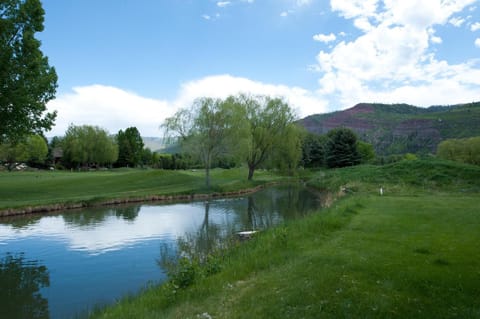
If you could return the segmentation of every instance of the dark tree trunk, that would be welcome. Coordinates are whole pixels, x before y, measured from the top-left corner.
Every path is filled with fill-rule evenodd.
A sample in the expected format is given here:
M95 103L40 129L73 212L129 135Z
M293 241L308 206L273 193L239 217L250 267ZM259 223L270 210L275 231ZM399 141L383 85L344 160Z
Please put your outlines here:
M251 165L249 165L249 169L248 178L249 181L253 179L254 172L255 170L255 166Z
M210 168L208 165L206 168L206 186L209 191L210 188Z

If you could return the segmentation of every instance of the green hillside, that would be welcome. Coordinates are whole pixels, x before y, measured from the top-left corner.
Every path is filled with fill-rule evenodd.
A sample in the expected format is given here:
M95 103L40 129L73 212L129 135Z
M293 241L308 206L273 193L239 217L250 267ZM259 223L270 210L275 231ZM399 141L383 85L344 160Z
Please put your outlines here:
M447 106L432 106L428 108L422 108L406 104L369 104L363 103L346 110L325 114L312 115L300 121L307 130L315 133L324 134L336 127L348 127L355 131L361 139L374 145L377 154L383 155L409 153L432 153L436 151L436 147L442 140L450 138L460 138L476 136L480 136L480 102Z

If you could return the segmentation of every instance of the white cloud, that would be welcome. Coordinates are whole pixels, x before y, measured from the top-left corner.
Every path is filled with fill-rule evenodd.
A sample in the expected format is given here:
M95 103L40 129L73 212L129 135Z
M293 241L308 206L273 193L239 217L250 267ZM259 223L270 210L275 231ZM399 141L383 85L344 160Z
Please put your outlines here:
M337 11L343 16L348 19L360 16L370 17L375 16L377 5L378 0L353 0L349 1L339 0L331 0L330 4L332 11Z
M443 42L442 38L441 38L437 36L431 36L431 38L430 38L432 42L433 43L437 44L441 44Z
M342 17L351 21L362 33L350 41L341 41L330 49L320 51L317 57L317 68L322 74L319 80L319 94L324 94L330 101L339 100L343 107L349 107L361 101L369 102L380 101L387 103L396 102L406 102L418 105L446 104L459 102L459 98L470 100L478 100L479 81L475 77L479 72L479 62L475 60L453 65L441 60L437 60L435 53L430 46L442 42L441 38L435 35L435 26L453 22L460 23L452 17L474 2L474 0L454 0L450 1L434 0L423 1L409 0L400 1L390 0L353 0L349 1L330 0L331 9Z
M99 126L114 134L120 130L133 126L137 127L143 136L162 136L159 127L166 117L173 115L175 111L182 107L189 107L196 98L203 97L225 98L231 95L242 93L257 95L267 95L277 97L283 97L296 109L299 116L303 117L315 113L327 112L327 101L320 97L300 87L289 87L284 85L268 84L230 75L217 75L205 77L197 80L187 82L181 85L176 98L170 101L146 98L118 88L102 85L93 85L73 88L73 92L59 95L56 99L48 102L48 111L58 110L58 114L55 126L51 132L47 132L47 136L63 135L70 124L79 125L89 124Z
M313 40L326 43L336 40L336 36L332 33L331 33L327 35L325 34L318 34L313 36Z
M231 1L220 1L216 3L218 7L224 8L225 7L229 6L231 3Z
M442 38L435 35L435 30L432 28L428 28L427 31L430 37L430 41L435 44L441 44L443 42Z
M312 0L296 0L296 5L299 6L305 6L311 4Z
M290 14L286 11L284 11L280 13L280 16L282 17L286 17Z
M204 18L206 20L210 20L211 18L211 16L205 14L201 16L203 17L201 18Z
M225 98L231 95L242 93L257 95L267 95L275 97L284 97L289 104L298 111L298 115L302 117L310 114L326 112L327 108L327 101L305 89L298 87L289 87L284 85L268 84L251 80L246 78L236 77L229 75L216 75L189 82L182 85L179 96L174 104L178 106L187 106L191 104L195 98L206 96L217 98Z
M480 30L480 22L475 22L477 23L473 23L470 27L471 31L474 32L478 30Z
M475 46L480 48L480 38L477 38L474 43L475 43Z
M87 124L99 126L106 129L112 134L129 127L136 126L142 135L147 136L155 136L159 134L158 127L162 120L173 113L174 109L165 101L156 100L142 97L134 93L110 86L98 85L89 85L91 86L75 87L72 93L62 94L48 103L48 110L58 110L56 122L56 127L46 135L63 135L70 124L81 125Z
M456 17L454 17L449 20L449 22L450 24L456 27L460 27L465 21L465 19Z

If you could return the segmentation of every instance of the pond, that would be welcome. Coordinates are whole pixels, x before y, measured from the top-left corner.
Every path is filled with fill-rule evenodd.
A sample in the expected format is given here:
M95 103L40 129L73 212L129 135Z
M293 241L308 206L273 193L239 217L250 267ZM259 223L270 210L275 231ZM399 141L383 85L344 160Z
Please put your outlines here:
M124 296L137 293L143 288L166 280L165 272L159 265L159 260L166 247L173 255L178 248L179 238L196 238L200 245L207 246L227 240L236 232L247 230L261 230L305 215L321 207L321 198L306 188L294 184L265 189L244 197L185 203L128 205L69 211L48 215L37 215L19 218L0 219L0 318L70 318L88 313L92 308L110 304Z

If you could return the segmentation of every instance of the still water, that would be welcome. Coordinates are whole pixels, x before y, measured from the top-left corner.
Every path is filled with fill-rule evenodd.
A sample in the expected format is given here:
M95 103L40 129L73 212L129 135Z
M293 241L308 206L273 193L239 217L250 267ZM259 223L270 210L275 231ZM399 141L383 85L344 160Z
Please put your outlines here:
M266 189L245 197L196 202L168 204L148 204L68 211L51 215L41 215L19 218L0 219L0 318L69 318L86 314L91 308L112 303L123 296L134 294L146 286L164 281L166 276L158 261L162 252L166 249L175 254L179 238L193 238L207 246L225 241L236 232L246 230L261 230L304 215L321 207L321 198L307 189L299 186L281 186Z

